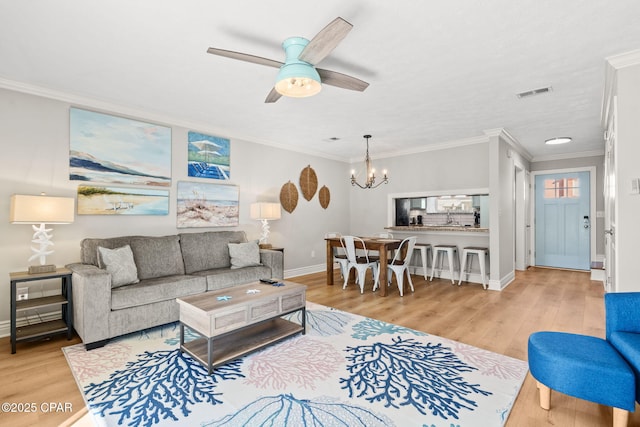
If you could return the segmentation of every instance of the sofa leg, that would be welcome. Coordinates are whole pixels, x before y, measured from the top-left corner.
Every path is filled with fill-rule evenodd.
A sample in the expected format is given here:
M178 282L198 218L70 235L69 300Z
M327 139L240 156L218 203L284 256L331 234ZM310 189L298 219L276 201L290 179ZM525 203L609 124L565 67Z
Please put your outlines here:
M543 409L548 410L550 409L550 399L551 389L543 384L539 382L537 382L537 388L539 389L540 401L540 405Z
M98 341L86 344L85 345L85 349L88 351L92 350L105 346L109 341L109 339L105 339L105 340Z
M628 424L629 411L614 407L613 410L613 427L626 427Z

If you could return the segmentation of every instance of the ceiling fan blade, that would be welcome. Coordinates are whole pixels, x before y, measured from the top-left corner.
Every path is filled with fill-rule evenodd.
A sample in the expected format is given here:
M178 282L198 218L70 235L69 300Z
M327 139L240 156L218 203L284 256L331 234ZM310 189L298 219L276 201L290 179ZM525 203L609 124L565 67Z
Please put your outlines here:
M284 64L278 61L266 58L244 53L210 47L207 51L208 53L233 59L240 60L252 63L279 68Z
M318 63L328 55L346 36L354 26L340 17L337 17L317 34L302 51L299 56L299 59L314 65Z
M265 100L265 103L273 103L277 101L282 95L276 91L275 86L270 92Z
M330 85L346 89L358 91L364 91L370 84L357 78L350 76L337 72L329 70L316 68L321 78L322 84Z

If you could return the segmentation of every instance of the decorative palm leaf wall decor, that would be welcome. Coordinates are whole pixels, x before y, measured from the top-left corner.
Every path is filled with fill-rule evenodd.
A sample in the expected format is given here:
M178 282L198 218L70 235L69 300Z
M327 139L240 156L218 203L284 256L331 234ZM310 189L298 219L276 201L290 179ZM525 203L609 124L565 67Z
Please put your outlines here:
M295 185L290 181L289 181L283 185L280 192L280 201L282 206L287 213L292 213L296 207L298 202L298 191Z
M300 182L300 188L304 198L308 201L312 199L317 189L318 185L317 175L313 169L309 164L307 167L303 169L300 175L299 184Z
M329 188L323 185L320 189L318 194L319 198L320 205L321 205L323 209L327 209L328 206L330 202L330 193Z

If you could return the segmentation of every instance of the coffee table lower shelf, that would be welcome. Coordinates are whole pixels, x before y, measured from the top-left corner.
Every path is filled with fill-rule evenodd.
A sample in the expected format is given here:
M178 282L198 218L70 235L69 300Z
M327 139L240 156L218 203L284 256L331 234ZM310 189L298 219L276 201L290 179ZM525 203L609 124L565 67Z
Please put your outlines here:
M181 345L181 351L186 352L206 367L210 374L214 367L228 362L299 333L304 333L304 326L281 318L276 318L255 324L221 335L209 338L199 338L188 342ZM181 336L184 336L184 326L197 333L198 332L181 323ZM211 351L211 357L208 356Z

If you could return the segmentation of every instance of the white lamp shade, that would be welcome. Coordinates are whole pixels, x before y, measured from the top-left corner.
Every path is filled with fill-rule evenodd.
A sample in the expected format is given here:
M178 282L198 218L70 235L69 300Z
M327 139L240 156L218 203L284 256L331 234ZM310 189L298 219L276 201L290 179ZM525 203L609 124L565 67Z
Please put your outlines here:
M281 209L279 203L253 203L250 207L250 215L251 219L262 220L275 220L281 218Z
M10 202L10 214L9 219L12 224L67 224L74 222L75 199L67 197L53 197L42 195L37 196L31 195L12 195Z

